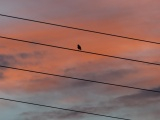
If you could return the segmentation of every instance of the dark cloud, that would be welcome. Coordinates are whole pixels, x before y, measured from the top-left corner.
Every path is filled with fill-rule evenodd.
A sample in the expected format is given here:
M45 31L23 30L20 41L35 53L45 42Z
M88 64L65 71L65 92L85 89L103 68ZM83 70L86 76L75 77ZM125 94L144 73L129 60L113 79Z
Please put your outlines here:
M22 53L18 54L18 58L19 57L23 59L32 58L39 58L43 57L44 54L45 53L36 51L32 53Z
M20 53L19 56L24 59L32 57L31 56L31 54L25 53Z
M70 85L71 87L76 88L81 88L86 87L93 86L97 83L92 82L78 81L73 81Z
M72 112L60 110L54 110L56 111L42 112L25 112L21 114L20 113L21 120L36 120L34 119L42 120L51 119L66 120L77 119L81 119L89 116L86 114L81 113L77 112ZM105 113L106 112L108 113L114 110L116 110L116 107L112 106L104 106L104 104L99 104L99 106L75 106L70 109L81 111L88 112L90 112L100 114L101 112Z
M7 66L11 66L17 64L17 60L16 60L15 56L11 55L4 55L0 54L0 65L4 66L2 65ZM0 67L0 73L1 71L0 75L0 79L4 78L4 74L3 76L4 69L5 70L8 68Z
M146 105L152 104L159 103L160 98L160 94L158 93L156 93L144 91L136 94L128 95L116 98L113 103L118 103L126 106L127 107L140 107ZM160 87L153 89L154 90L160 91Z
M14 56L12 55L0 55L0 65L4 65L7 66L17 63L17 62Z
M115 69L108 69L105 73L104 71L102 76L106 76L104 78L114 80L118 78L119 80L119 78L123 78L129 75L130 74L132 74L139 71L134 70L134 68L117 68ZM101 78L102 80L103 78L103 77Z
M24 59L33 57L37 58L41 58L43 55L43 53L41 52L36 52L32 53L28 54L30 53L23 53L12 55L8 55L0 54L0 65L5 66L14 66L18 64L18 65L22 65L23 63L23 61L17 59L21 58ZM3 75L4 70L8 69L6 68L0 67L0 79L1 81L4 77L4 73Z
M65 71L68 76L73 76L85 79L97 81L106 82L111 81L109 82L119 81L123 79L129 75L134 73L134 74L139 72L133 68L124 68L119 66L118 68L118 65L115 69L114 67L112 68L104 68L98 69L98 66L103 63L96 64L92 64L88 63L90 64L85 64L83 67L83 65L76 67L79 69L74 68L67 68ZM74 81L71 83L71 87L87 87L91 85L92 86L96 85L96 83L90 82L78 81ZM88 73L85 69L84 71L86 72L80 71L78 70L80 69L83 69L85 65L85 67L89 67L91 66L93 67L92 71L88 71ZM97 67L97 71L96 69Z
M19 118L20 116L21 120L35 120L35 119L39 120L54 119L64 120L73 119L80 119L84 117L84 114L77 113L75 112L61 111L50 111L48 112L25 112L21 114L20 114Z

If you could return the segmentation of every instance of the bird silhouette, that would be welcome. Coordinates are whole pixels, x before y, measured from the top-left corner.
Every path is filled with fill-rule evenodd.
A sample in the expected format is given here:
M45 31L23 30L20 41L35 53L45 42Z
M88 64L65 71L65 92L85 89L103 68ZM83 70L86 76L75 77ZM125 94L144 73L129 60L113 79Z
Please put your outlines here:
M77 47L80 51L81 49L81 47L78 43Z

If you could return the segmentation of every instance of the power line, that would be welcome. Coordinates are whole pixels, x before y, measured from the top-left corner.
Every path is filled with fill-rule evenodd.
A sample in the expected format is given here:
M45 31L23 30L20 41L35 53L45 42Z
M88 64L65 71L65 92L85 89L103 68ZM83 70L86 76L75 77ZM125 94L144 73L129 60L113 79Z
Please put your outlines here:
M144 42L155 44L160 44L159 42L155 42L141 39L129 37L118 35L107 33L101 32L79 28L63 25L51 23L35 20L24 18L12 16L1 14L0 15L1 16L8 17L18 19L34 22L45 24L52 25L60 27L62 27L77 30L88 32L92 32L93 33L106 35L116 37L122 38ZM60 75L53 74L41 72L29 70L17 68L13 67L3 66L0 65L0 67L8 68L13 69L29 72L37 73L42 74L54 76L67 78L71 78L71 79L84 81L88 82L92 82L97 83L110 85L120 87L124 87L128 88L141 90L146 91L160 93L160 91L146 89L134 87L122 85L115 84L103 82L96 81L84 79L72 77ZM1 36L0 37L1 38L3 38L18 41L30 43L35 44L51 47L59 48L69 50L81 52L92 54L104 56L115 58L126 60L138 62L149 64L156 65L160 65L160 64L137 60L126 58L119 57L115 56L108 55L96 53L85 51L81 51L73 49L62 47L51 45L36 42L32 42L18 39L5 37ZM38 106L51 108L63 110L68 111L76 112L80 113L93 115L97 116L113 118L117 119L126 120L132 120L130 119L129 119L117 117L110 116L99 114L87 112L75 110L63 108L50 106L39 104L27 102L15 100L12 99L0 98L2 100L10 101L15 102L27 104L34 105Z
M155 44L160 44L159 42L157 42L146 40L135 38L123 36L114 34L101 32L90 30L85 29L81 28L74 27L63 25L52 23L46 22L35 20L24 18L12 16L7 15L3 14L0 14L0 16L12 18L17 19L28 21L39 23L50 25L55 26L66 28L71 29L82 31L87 32L99 34L110 36L122 38L133 40L137 41L150 43Z
M43 46L52 47L62 49L73 51L80 52L84 53L97 55L100 56L108 57L112 58L125 60L135 62L148 64L153 65L160 66L160 64L158 63L156 63L144 61L133 59L121 57L115 56L104 54L91 52L87 51L82 51L81 49L81 51L74 49L62 47L53 45L46 44L37 42L28 41L19 39L6 37L2 36L0 36L0 38L11 40L14 40L15 41L28 43L35 44Z
M46 75L59 77L72 79L75 80L89 82L100 84L108 85L113 86L126 88L139 90L151 92L158 93L160 93L160 91L147 89L135 87L122 85L118 84L109 83L105 82L96 81L87 79L79 78L68 76L55 74L51 73L47 73L43 72L30 70L26 69L24 69L13 67L8 66L0 65L0 67L11 69L22 71L33 73L36 73Z
M21 103L26 104L38 106L43 107L57 109L66 111L75 112L79 113L92 115L102 117L104 117L116 119L127 120L132 120L130 119L129 119L118 117L111 116L100 114L88 112L75 110L71 109L62 108L58 107L56 107L45 105L35 103L27 102L16 100L4 98L0 98L2 100L13 102Z

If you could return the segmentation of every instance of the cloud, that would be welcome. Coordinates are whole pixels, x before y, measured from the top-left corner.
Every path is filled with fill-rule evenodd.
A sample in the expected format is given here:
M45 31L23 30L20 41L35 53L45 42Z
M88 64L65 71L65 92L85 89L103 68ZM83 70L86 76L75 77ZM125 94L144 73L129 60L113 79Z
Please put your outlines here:
M11 64L16 64L17 62L15 56L11 55L2 55L1 53L0 58L0 64L6 66L13 65Z
M37 58L42 58L44 56L44 52L36 51L32 53L24 53L26 52L22 53L19 53L17 56L23 59L28 59L26 58L30 59L28 58L34 58L32 57L39 59Z
M125 107L131 108L136 107L140 107L148 105L153 104L159 103L160 98L159 93L155 93L144 91L142 91L142 92L130 95L126 95L121 97L116 98L113 103L118 103L124 105L125 105ZM154 90L160 91L160 86L159 88L151 89Z
M83 114L78 113L74 112L62 111L51 111L47 112L25 112L21 114L20 113L19 119L24 120L33 120L37 119L40 120L44 120L48 119L46 120L55 119L63 120L76 119L80 119L84 118L85 115Z
M84 113L76 112L68 111L58 110L54 110L56 111L40 112L33 111L27 112L25 112L19 115L19 118L21 118L21 120L34 120L36 119L41 120L56 119L63 120L78 119L82 119L88 117L88 115ZM113 106L104 106L104 104L99 104L99 106L75 106L70 109L81 111L95 113L100 114L105 113L107 112L108 114L112 111L116 110L117 108Z
M133 1L123 0L119 1L115 0L92 0L88 1L84 0L61 0L39 0L38 4L32 0L16 0L13 2L10 0L1 0L0 10L5 14L34 19L66 25L78 27L105 32L151 40L159 41L159 0L149 0ZM142 87L143 88L153 88L159 86L159 69L149 66L136 63L118 60L114 60L110 58L103 58L99 56L78 53L51 48L17 42L9 42L5 40L1 40L1 44L6 49L1 49L6 55L0 55L0 64L17 66L20 68L30 69L40 71L64 75L93 80L125 85ZM64 104L70 108L87 111L98 112L110 112L114 111L118 114L117 110L128 109L137 108L140 106L145 106L158 103L159 97L144 92L137 93L133 90L123 89L116 87L92 83L60 78L42 76L38 74L33 74L19 71L9 70L0 72L1 83L0 86L1 91L8 91L16 96L17 91L23 93L23 97L31 101L53 104L53 99L57 106ZM159 62L159 46L148 44L117 38L104 36L61 28L12 19L1 17L1 26L4 30L0 32L7 36L50 44L66 47L76 48L77 42L81 44L84 50L113 55L122 56L149 61L154 61ZM27 120L34 119L53 119L53 117L61 119L65 117L69 119L83 119L83 115L68 112L59 112L52 111L41 113L36 112L30 113L30 117L26 115L24 119ZM109 103L108 99L114 102ZM88 104L88 106L82 106Z
M106 60L102 59L92 62L85 62L74 67L66 68L64 71L65 75L70 76L74 76L78 78L84 78L82 79L97 81L102 82L106 82L113 83L122 84L122 82L128 81L127 78L128 78L134 74L139 73L139 70L134 67L133 67L129 65L124 65L120 62L114 63L116 61L112 61L113 63L114 64L109 64L109 62L105 59ZM91 87L96 87L97 84L92 82L87 82L75 80L71 80L70 85L71 88L78 88ZM106 84L105 86L107 86Z
M12 66L17 64L17 61L14 55L6 55L0 54L0 65L5 66ZM3 70L7 70L7 68L1 67L0 68L0 80L4 80L5 76L5 71Z

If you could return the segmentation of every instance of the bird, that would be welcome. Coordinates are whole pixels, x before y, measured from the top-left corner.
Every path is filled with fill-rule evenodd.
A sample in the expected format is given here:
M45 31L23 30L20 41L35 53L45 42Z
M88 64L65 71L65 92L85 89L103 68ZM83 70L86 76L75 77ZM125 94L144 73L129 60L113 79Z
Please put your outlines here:
M81 49L81 47L78 43L77 47L80 51Z

